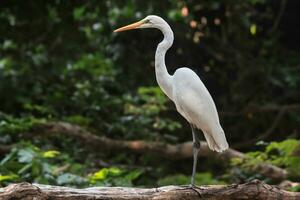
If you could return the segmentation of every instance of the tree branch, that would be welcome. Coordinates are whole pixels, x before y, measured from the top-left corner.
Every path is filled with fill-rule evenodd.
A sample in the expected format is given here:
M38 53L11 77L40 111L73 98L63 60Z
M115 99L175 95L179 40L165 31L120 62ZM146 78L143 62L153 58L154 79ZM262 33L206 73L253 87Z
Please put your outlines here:
M27 137L32 138L32 134L36 137L38 134L47 135L60 134L75 138L76 139L83 143L85 147L93 150L97 149L97 151L101 150L118 151L129 151L134 153L153 154L170 159L177 160L191 158L192 156L192 142L187 142L179 144L167 144L159 142L149 142L140 140L128 141L112 139L102 136L98 136L89 132L85 129L79 126L64 122L51 122L34 128L33 133L29 133L24 135L24 138L27 134ZM201 142L199 156L208 157L223 161L227 161L233 158L245 159L245 155L242 153L233 149L229 149L221 154L211 151L208 147L207 142ZM288 175L287 171L278 167L265 163L263 163L258 165L252 169L255 173L259 173L274 180L285 180Z
M285 10L287 2L287 0L281 0L281 2L278 15L277 16L274 21L273 27L270 29L269 33L271 34L275 32L276 31L277 31L279 25Z
M25 200L29 199L40 200L87 200L91 199L114 200L156 200L175 199L194 200L199 199L222 200L236 199L239 200L263 200L270 199L291 200L300 199L300 193L294 192L289 192L273 186L269 185L257 180L251 181L253 182L238 185L236 184L225 186L220 185L218 186L203 186L193 189L186 186L168 186L156 188L137 188L115 187L95 187L83 189L77 189L65 187L45 185L25 183L13 184L0 190L0 196L1 200Z
M239 112L221 111L219 112L221 116L236 117L243 115L247 115L249 113L266 113L279 111L283 109L286 111L291 112L299 112L300 110L300 104L291 104L289 105L270 105L266 106L250 105L243 109Z
M257 137L252 139L250 139L244 142L239 143L234 145L234 148L249 147L249 146L254 144L258 141L259 141L263 140L269 137L274 132L284 115L286 111L286 109L287 108L283 107L279 111L276 117L271 125L264 133Z

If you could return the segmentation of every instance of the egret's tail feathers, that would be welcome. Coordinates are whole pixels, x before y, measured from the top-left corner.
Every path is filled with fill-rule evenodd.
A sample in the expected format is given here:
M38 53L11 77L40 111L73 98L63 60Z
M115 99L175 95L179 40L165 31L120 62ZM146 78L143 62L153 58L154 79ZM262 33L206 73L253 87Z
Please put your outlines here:
M214 151L221 152L225 151L229 146L226 139L224 132L221 127L221 130L220 130L216 132L204 132L204 135L210 149Z

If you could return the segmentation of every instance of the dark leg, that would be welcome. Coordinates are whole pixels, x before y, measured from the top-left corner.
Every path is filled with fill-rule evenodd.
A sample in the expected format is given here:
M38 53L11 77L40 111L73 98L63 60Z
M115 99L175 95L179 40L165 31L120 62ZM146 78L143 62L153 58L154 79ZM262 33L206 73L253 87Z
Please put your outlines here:
M193 137L193 168L191 180L191 186L194 187L195 183L195 177L197 165L198 154L200 147L200 141L195 129L195 127L191 124L192 133Z
M190 124L192 130L193 140L193 168L191 180L191 185L187 186L182 186L184 187L183 190L186 187L193 190L197 193L200 198L202 198L202 196L200 192L197 190L201 190L201 188L196 186L195 185L195 177L197 164L197 160L198 154L200 147L200 140L199 135L198 135L194 126L195 125Z

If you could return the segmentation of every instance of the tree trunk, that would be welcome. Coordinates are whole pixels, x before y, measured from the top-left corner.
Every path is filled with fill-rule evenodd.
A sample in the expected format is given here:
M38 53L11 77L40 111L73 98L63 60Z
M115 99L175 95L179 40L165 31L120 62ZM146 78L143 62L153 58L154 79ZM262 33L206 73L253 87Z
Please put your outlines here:
M34 184L26 183L12 184L0 190L0 199L3 200L50 200L90 200L94 199L109 200L160 200L164 199L193 200L199 199L212 200L260 200L296 200L300 199L300 193L285 191L277 187L268 185L258 180L247 183L238 185L235 184L226 186L208 186L198 187L193 189L188 186L168 186L156 188L147 188L149 189L139 188L113 187L95 187L83 189L77 189L65 187Z

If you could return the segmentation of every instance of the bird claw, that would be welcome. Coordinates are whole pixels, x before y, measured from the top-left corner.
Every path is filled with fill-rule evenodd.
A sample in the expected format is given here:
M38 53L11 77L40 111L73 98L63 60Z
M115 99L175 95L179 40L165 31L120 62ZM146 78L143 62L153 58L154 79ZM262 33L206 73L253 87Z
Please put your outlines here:
M202 197L202 196L200 192L197 190L203 190L203 188L197 186L192 184L188 185L184 185L180 186L185 188L181 188L185 190L186 189L190 189L196 192L201 199Z

